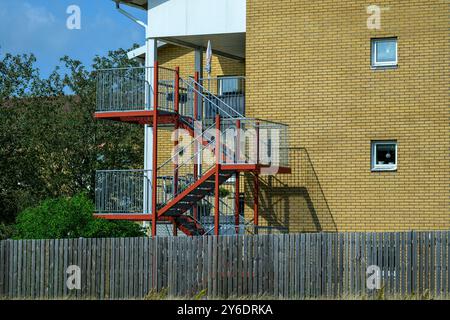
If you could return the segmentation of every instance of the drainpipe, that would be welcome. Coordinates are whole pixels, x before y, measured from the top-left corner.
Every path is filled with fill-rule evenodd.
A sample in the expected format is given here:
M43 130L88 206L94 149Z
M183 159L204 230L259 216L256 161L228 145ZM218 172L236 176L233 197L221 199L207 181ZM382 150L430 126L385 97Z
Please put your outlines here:
M146 109L151 110L153 105L152 93L151 90L153 82L153 75L152 68L157 58L157 40L148 38L148 25L120 7L120 0L115 0L117 11L135 23L145 28L146 38L146 48L145 65L146 69L145 74L145 80L149 85L145 95L145 99L147 102ZM144 127L144 165L145 175L148 176L148 170L152 170L153 156L153 127L146 124ZM149 189L148 184L144 184L144 196L143 194L144 213L149 214L151 210L152 191L150 187ZM147 222L143 224L146 226ZM149 180L152 175L150 174Z
M134 22L145 28L147 32L148 25L138 19L131 14L120 8L120 1L118 0L115 1L116 5L116 9L122 14Z

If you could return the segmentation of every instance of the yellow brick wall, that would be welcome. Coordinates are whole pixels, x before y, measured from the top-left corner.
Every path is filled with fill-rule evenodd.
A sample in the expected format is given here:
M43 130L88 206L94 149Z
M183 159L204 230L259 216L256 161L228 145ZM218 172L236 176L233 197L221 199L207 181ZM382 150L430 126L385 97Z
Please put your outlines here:
M449 37L448 0L399 0L370 2L353 0L331 1L293 0L289 1L249 0L247 5L246 66L246 115L284 122L290 125L291 158L293 175L262 178L261 224L281 225L288 226L291 231L377 231L450 229L450 165L449 86ZM370 38L398 36L398 50L399 68L392 70L372 70L370 66ZM398 140L398 170L394 172L370 172L371 140ZM381 15L381 30L369 30L366 26L368 4L377 4L383 8ZM246 189L248 198L247 203L251 206L252 183L247 178Z
M195 71L195 57L194 50L188 48L167 44L166 45L158 49L158 60L160 65L172 69L179 65L181 77L193 76ZM215 77L225 75L245 75L245 63L230 59L213 55L212 64L211 77ZM204 52L203 57L203 64L206 65L206 55ZM204 76L206 77L206 72L204 72Z

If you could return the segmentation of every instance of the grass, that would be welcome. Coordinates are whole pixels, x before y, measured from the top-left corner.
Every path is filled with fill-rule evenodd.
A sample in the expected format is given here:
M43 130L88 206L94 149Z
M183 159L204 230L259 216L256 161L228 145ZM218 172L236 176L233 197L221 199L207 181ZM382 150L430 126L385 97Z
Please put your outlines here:
M312 297L299 299L299 297L286 298L279 296L267 295L251 296L247 295L223 297L208 297L207 289L204 289L191 296L172 296L168 294L168 288L164 288L158 292L154 290L149 291L142 299L145 300L244 300L262 300L260 301L269 300L450 300L450 296L444 296L432 297L429 291L425 290L422 294L401 295L397 294L394 295L386 294L384 288L379 289L372 295L348 295L337 297ZM10 299L4 296L0 296L0 300L77 300L76 296L69 296L58 298L42 298L32 299L28 297ZM94 297L86 297L79 300L98 300ZM142 300L139 298L132 298L130 299L119 299L122 300Z

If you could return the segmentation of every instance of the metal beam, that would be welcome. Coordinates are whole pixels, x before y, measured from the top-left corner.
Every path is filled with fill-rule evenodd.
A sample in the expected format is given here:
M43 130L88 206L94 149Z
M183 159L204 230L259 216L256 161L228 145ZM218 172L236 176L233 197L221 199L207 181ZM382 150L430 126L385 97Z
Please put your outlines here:
M124 4L135 8L147 10L148 6L147 7L148 2L146 1L145 0L144 4L140 4L136 3L132 0L111 0L114 2L119 2Z
M206 47L202 46L199 46L185 41L173 38L158 38L158 40L175 45L192 49L197 49L206 50ZM231 54L221 51L213 49L212 52L214 55L223 57L241 62L245 62L245 58Z

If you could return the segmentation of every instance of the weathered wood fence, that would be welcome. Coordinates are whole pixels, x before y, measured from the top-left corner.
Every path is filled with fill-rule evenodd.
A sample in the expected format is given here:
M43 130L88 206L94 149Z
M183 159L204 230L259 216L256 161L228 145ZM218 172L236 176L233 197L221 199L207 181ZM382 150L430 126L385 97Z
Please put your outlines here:
M230 297L237 296L265 296L292 298L378 296L381 291L366 288L367 267L373 265L380 267L382 291L385 295L424 296L449 297L450 261L450 232L367 233L336 233L203 237L181 237L97 239L31 240L10 241L0 241L0 297L49 299L56 298L103 299L126 299L143 298L150 292L165 290L173 296L195 295L205 288L208 296ZM66 282L69 276L66 269L71 265L79 266L81 274L81 289L68 289Z

